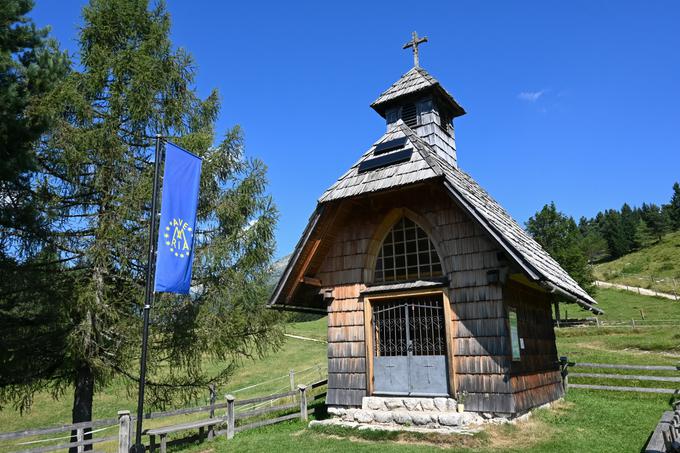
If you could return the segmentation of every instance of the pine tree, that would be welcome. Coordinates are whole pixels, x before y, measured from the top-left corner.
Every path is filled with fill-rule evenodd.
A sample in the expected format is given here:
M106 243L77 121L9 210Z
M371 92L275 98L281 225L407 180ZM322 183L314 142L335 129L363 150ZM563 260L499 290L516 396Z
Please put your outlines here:
M41 370L33 380L4 387L1 399L28 404L35 389L48 385L56 392L74 388L73 423L91 419L93 393L116 376L125 376L132 389L136 389L141 332L141 304L143 298L152 174L153 138L157 134L179 137L174 141L204 158L195 239L192 297L164 294L156 299L152 314L152 339L149 350L147 404L158 406L203 395L209 383L224 384L243 359L262 354L278 346L282 338L276 314L265 309L267 272L274 248L274 229L277 213L266 191L266 168L260 161L244 158L243 135L237 126L215 147L213 126L219 109L217 92L199 100L193 87L194 69L189 55L173 48L169 39L170 17L162 4L149 8L148 0L93 0L83 9L83 25L79 36L82 71L72 73L42 101L40 112L54 121L54 128L45 135L37 151L40 164L37 191L43 201L44 213L52 219L49 245L60 260L61 271L53 289L61 295L55 300L62 305L57 329L63 339L61 351L51 351L53 366Z
M41 214L38 198L35 193L35 172L38 166L34 148L38 139L49 127L49 118L36 108L41 98L67 75L70 63L66 54L59 51L56 42L48 38L48 29L38 29L28 17L34 3L29 0L4 0L0 12L0 331L0 402L7 401L9 394L14 393L16 404L22 409L29 405L31 392L23 392L23 398L11 389L18 385L37 388L39 380L49 375L60 366L60 355L67 339L61 324L64 318L63 302L68 290L68 283L59 272L62 265L53 249L46 244L47 216Z
M670 227L675 231L680 229L680 183L675 182L673 186L673 194L669 203L666 208L670 223Z
M611 209L613 210L606 210L600 219L600 230L602 235L607 243L610 255L614 259L624 255L631 250L630 242L630 238L627 236L622 224L621 215L618 211Z
M657 240L657 242L661 240L664 234L668 232L670 228L670 221L668 217L668 214L657 205L643 203L640 212L641 217L649 228L654 236Z
M641 219L638 224L636 231L636 240L640 245L642 247L647 247L654 244L657 240L654 233L644 220Z
M620 211L621 217L621 228L626 239L627 249L624 253L629 253L640 246L636 240L636 232L640 217L627 203L624 203Z
M47 118L37 113L33 107L36 101L53 87L55 83L66 75L69 65L68 57L58 50L56 43L48 38L48 29L38 29L27 16L33 6L32 0L4 0L0 9L0 245L1 261L12 266L17 263L8 256L8 250L21 250L21 258L27 258L26 254L35 251L36 245L35 240L40 237L42 222L35 208L35 201L31 196L31 176L36 164L33 147L37 139L48 127Z
M532 236L577 282L584 289L590 293L594 292L594 278L586 256L581 247L581 235L574 219L565 215L557 210L555 204L546 205L526 222L527 230Z

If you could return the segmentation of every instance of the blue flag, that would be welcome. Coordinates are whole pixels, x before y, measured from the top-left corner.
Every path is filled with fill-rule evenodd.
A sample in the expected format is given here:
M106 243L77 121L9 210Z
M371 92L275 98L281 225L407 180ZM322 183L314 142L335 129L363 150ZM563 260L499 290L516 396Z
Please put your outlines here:
M157 252L154 291L188 294L190 289L194 241L194 233L198 200L201 166L202 162L200 158L170 143L167 143L163 183L160 222Z

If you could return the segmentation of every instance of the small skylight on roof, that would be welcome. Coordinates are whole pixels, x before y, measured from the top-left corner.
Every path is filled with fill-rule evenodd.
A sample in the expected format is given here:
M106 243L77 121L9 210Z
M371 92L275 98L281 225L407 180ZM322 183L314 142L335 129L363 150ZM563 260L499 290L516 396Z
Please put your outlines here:
M375 156L389 152L403 147L407 141L407 137L406 136L391 140L378 144L375 148L373 152Z
M400 150L383 154L377 157L365 160L359 164L358 173L359 173L384 167L398 163L410 160L413 150L411 147L406 149Z

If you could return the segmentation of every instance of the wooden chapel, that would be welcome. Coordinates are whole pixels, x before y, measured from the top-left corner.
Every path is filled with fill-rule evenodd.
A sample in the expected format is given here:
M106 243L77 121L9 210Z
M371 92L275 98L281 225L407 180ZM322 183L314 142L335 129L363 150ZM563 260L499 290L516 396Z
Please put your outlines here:
M453 120L466 113L447 90L417 63L418 38L416 34L408 46L414 49L415 65L370 105L387 122L387 131L322 196L268 304L273 308L328 313L328 390L326 402L329 406L360 407L365 396L454 397L458 392L467 391L466 410L516 415L563 396L551 308L558 298L598 313L597 303L531 238L491 196L457 165Z

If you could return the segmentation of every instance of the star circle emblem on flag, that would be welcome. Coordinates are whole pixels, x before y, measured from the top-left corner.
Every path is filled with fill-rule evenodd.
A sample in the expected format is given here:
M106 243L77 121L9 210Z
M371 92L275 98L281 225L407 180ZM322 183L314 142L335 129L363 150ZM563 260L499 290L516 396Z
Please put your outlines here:
M164 236L165 244L171 254L180 259L188 258L191 250L191 242L192 229L187 222L180 218L173 218L165 228Z

